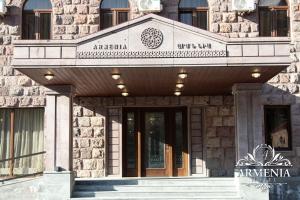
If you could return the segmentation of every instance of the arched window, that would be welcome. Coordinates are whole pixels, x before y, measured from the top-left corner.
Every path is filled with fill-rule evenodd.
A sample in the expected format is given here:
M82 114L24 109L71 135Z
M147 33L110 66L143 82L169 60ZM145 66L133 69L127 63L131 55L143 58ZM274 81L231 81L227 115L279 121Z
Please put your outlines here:
M128 21L129 7L129 5L128 0L103 0L100 6L100 16L101 20L100 21L100 28L103 29Z
M260 36L288 36L289 34L289 18L288 5L286 1L284 0L260 0L259 2L259 6L258 10L259 14L259 28Z
M181 0L179 4L179 21L186 24L192 25L199 28L206 30L208 29L208 4L207 0Z
M50 0L27 0L24 5L23 8L22 34L22 39L50 39L51 37L51 18L52 6Z

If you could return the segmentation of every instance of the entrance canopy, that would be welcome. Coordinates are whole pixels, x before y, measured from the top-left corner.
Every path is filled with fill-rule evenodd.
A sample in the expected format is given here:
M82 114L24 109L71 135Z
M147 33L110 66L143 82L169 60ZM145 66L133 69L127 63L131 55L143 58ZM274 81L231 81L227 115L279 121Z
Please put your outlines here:
M115 85L123 82L132 96L155 95L172 95L178 80L177 74L181 72L188 72L188 77L185 81L183 95L202 95L225 94L231 92L231 88L234 83L264 83L285 68L291 63L289 51L290 38L241 38L231 39L165 18L152 14L150 14L139 18L76 40L60 40L40 41L22 40L14 42L14 52L13 67L43 85L61 85L70 84L75 86L77 94L81 96L120 96L120 91ZM43 77L47 72L55 75L54 79L50 81ZM117 81L111 78L112 73L120 73L122 78ZM261 73L261 77L255 80L251 75L254 71Z

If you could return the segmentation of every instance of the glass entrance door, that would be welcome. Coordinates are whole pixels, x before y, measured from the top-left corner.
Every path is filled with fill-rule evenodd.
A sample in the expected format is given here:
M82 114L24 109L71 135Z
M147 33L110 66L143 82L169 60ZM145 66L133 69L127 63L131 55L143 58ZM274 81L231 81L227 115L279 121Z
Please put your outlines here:
M124 172L125 176L136 177L147 176L151 177L156 176L187 176L187 147L186 108L126 108L123 113L124 118L123 123L123 150L124 154L123 159Z
M166 158L167 157L168 145L166 142L166 112L158 111L146 111L142 112L143 116L142 127L143 132L142 136L143 144L142 143L143 149L142 159L143 161L143 176L169 176L168 169L169 163Z

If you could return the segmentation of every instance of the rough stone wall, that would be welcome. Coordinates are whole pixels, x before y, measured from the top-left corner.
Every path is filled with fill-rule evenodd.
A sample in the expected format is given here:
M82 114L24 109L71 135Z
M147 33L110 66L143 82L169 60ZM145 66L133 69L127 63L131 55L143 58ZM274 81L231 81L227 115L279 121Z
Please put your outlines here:
M74 138L73 143L73 167L76 172L78 177L100 177L104 176L105 172L104 162L105 158L105 148L104 144L105 140L105 131L106 117L105 109L103 108L101 99L97 98L76 98L74 102L73 113L73 134Z
M217 96L210 98L210 105L205 108L205 117L204 117L206 133L206 152L207 156L206 162L206 166L209 171L209 176L233 176L234 169L235 163L235 130L234 107L234 101L232 96Z

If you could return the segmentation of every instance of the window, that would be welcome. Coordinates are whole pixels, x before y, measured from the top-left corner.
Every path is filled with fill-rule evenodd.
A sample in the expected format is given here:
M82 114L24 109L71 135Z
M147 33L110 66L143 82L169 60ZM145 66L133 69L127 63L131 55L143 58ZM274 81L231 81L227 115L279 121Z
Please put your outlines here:
M44 140L43 128L44 120L44 111L42 108L30 109L0 109L0 161L7 160L4 162L0 162L0 176L31 174L37 173L43 171L43 162ZM16 158L21 157L23 158Z
M27 0L24 5L23 10L22 36L22 39L50 39L51 37L51 14L52 6L49 0Z
M288 5L286 1L284 0L260 0L259 5L259 26L260 36L265 36L280 37L289 36L289 18Z
M183 23L197 27L206 30L208 30L208 5L207 0L181 0L179 4L179 21Z
M278 150L291 150L291 131L290 126L291 128L290 115L290 106L265 106L265 131L266 143L270 145L274 148Z
M103 0L100 6L100 28L103 29L108 28L121 23L128 21L129 9L129 5L128 0Z

